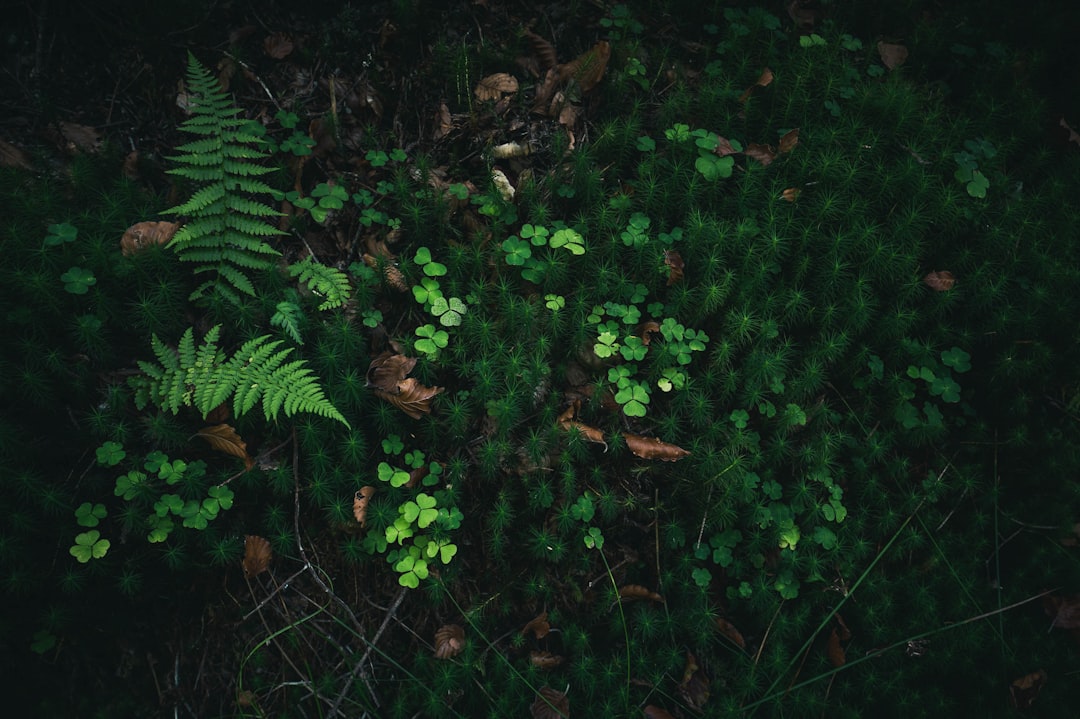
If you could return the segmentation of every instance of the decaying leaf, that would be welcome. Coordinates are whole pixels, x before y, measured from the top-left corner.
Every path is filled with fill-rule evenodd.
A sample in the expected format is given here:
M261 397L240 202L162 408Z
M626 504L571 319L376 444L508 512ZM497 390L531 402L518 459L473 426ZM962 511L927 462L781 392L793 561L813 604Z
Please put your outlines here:
M618 591L619 597L623 600L648 600L663 603L665 598L641 585L633 585L627 585L620 587Z
M642 710L644 719L674 719L674 717L671 713L664 709L653 705L647 705Z
M265 538L254 535L245 535L245 550L242 565L245 577L250 579L267 570L272 554L270 544Z
M244 460L246 469L251 470L254 465L254 459L249 455L246 444L230 424L218 424L205 427L198 431L195 435L208 442L213 449Z
M627 433L623 435L628 447L635 456L645 459L658 459L662 461L674 462L691 455L689 451L675 445L664 442L654 437L645 437Z
M729 139L718 135L718 143L713 152L720 157L725 157L731 155L738 154L739 151L735 150Z
M61 134L66 142L68 151L80 151L90 153L97 153L101 148L101 136L94 128L74 123L60 122L59 125Z
M547 686L539 688L537 697L530 707L531 716L535 719L566 719L569 715L569 700L565 693L558 691Z
M362 529L366 526L366 517L369 501L377 489L373 486L367 485L359 489L354 495L353 510L353 515Z
M664 251L663 256L665 266L670 270L666 284L670 286L680 281L684 278L684 261L680 254L677 250L669 249Z
M611 52L611 46L607 41L601 40L588 50L563 67L561 74L565 77L572 77L577 83L583 93L587 93L596 87L604 76Z
M688 652L682 680L678 686L679 693L690 707L696 711L700 711L710 695L709 680L697 662L695 657L692 653Z
M394 393L398 392L398 386L407 376L411 372L418 360L407 356L386 351L380 354L371 361L366 376L366 386L383 392Z
M660 324L654 320L649 320L638 325L635 332L638 337L642 340L643 345L649 346L653 337L660 332Z
M841 645L840 637L837 628L833 627L831 631L826 644L826 654L830 664L834 667L838 667L843 666L846 662L846 655L845 650Z
M799 128L794 128L786 133L780 138L779 145L779 149L780 153L786 153L790 152L798 145L799 139Z
M474 89L474 93L479 102L500 100L503 93L515 93L519 87L517 79L505 72L490 75L480 80Z
M766 67L761 74L755 83L742 93L739 99L739 103L744 103L751 95L756 87L767 87L774 80L774 75L772 71Z
M433 398L444 391L444 387L426 387L414 378L408 378L398 385L398 392L393 394L375 390L375 394L400 409L411 418L418 419L431 412L431 403Z
M264 38L263 47L265 52L269 57L280 60L291 54L294 48L293 41L287 33L281 32L275 32Z
M1068 124L1063 115L1060 119L1059 125L1067 131L1067 142L1071 142L1080 145L1080 135ZM0 154L2 154L2 148L0 148Z
M11 167L18 167L28 170L33 168L28 155L22 150L14 145L3 140L0 140L0 166Z
M446 103L441 103L435 117L435 129L433 134L434 140L439 140L445 137L452 131L454 126L452 116Z
M1080 595L1060 596L1051 593L1042 599L1045 612L1052 618L1052 626L1065 629L1080 629Z
M587 441L600 444L607 450L607 445L602 431L596 428L573 419L577 410L580 406L580 401L576 401L569 406L559 417L556 422L561 430L568 431L572 428L576 429Z
M801 190L797 188L788 188L783 191L781 195L783 199L789 202L793 202L797 200L797 199L801 193Z
M541 639L547 636L550 631L550 625L548 621L548 613L545 611L530 621L522 628L521 633L526 634L532 632L537 639Z
M426 387L414 378L405 378L415 365L417 360L400 354L384 352L372 360L367 373L366 383L376 395L400 409L413 419L419 419L422 415L431 413L431 400L445 390L441 387Z
M552 669L562 664L564 660L563 656L555 655L546 651L531 651L529 659L531 664L536 667L542 669Z
M555 48L547 40L530 30L525 30L524 34L528 40L531 48L538 61L541 70L546 70L555 67L558 63Z
M1023 710L1031 707L1048 678L1047 673L1042 669L1021 677L1013 681L1010 686L1010 697L1012 705L1016 709Z
M434 656L438 659L449 659L461 653L464 647L464 631L462 627L456 624L448 624L437 630L435 636L435 649Z
M903 45L878 41L877 46L878 52L883 64L891 71L903 64L907 59L909 52L907 48Z
M777 153L776 149L771 145L755 143L748 143L744 152L747 157L751 157L759 162L764 166L768 166L775 160Z
M120 241L123 256L131 256L143 249L152 245L165 245L172 239L179 227L178 223L162 221L143 221L130 226L124 233Z
M953 288L956 283L956 279L951 272L947 271L932 271L926 275L923 279L924 284L936 291L941 292L947 291Z
M717 627L722 634L740 648L744 650L746 646L744 637L738 629L728 620L718 616L714 621Z

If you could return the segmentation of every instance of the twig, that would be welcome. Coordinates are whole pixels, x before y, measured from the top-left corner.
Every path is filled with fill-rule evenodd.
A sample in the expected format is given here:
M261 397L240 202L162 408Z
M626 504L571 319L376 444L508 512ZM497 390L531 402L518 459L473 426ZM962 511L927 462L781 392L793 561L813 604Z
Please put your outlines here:
M367 683L367 673L363 669L375 648L377 643L393 619L397 610L407 594L407 588L402 587L391 604L381 625L371 640L366 642L368 647L359 661L355 664L340 693L331 708L331 714L336 713L358 674ZM372 691L372 697L378 705L377 699ZM369 692L371 689L369 684Z

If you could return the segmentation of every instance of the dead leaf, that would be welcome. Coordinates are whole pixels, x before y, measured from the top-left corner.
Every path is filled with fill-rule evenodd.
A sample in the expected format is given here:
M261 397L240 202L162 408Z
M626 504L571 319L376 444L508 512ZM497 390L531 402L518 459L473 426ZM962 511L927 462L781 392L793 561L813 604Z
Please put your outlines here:
M740 631L729 621L721 617L717 617L714 621L721 633L733 643L742 649L746 648L745 640Z
M830 663L834 667L838 667L843 666L846 662L846 653L840 642L841 642L837 628L833 627L826 644L826 654Z
M623 435L627 446L635 456L645 459L658 459L662 461L672 462L680 460L691 454L689 451L675 445L664 442L654 437L645 437L629 433Z
M1010 697L1012 705L1016 709L1023 710L1031 707L1048 678L1047 673L1041 669L1035 672L1028 674L1013 681L1010 686Z
M245 553L242 561L245 577L250 579L267 570L272 554L269 542L264 538L254 535L245 535Z
M770 145L754 143L749 143L744 151L745 155L756 160L766 167L772 163L775 159L777 154L776 149Z
M94 128L78 124L60 121L59 125L61 134L68 145L68 150L73 151L77 150L89 153L97 153L101 147L101 139L99 134Z
M546 651L530 651L530 663L534 666L540 669L552 669L562 664L564 660L563 656L555 655Z
M641 585L625 585L618 590L619 597L624 600L648 600L663 603L664 600L662 596Z
M530 30L525 30L524 34L528 40L533 53L537 58L541 70L546 70L554 67L558 64L556 51L552 44L542 37Z
M1052 626L1065 629L1075 629L1080 628L1080 595L1073 595L1065 597L1054 595L1047 595L1043 600L1044 610L1052 619Z
M532 632L537 639L541 639L548 635L550 631L550 625L548 621L548 613L545 611L530 621L522 628L521 633L526 634Z
M588 93L597 86L604 76L611 52L610 44L602 39L590 49L563 67L560 74L564 77L572 77L577 83L583 93Z
M124 233L120 242L122 254L129 257L141 250L152 245L165 245L172 239L179 227L178 223L163 221L143 221L130 226Z
M24 151L14 145L3 140L0 140L0 166L11 167L18 167L29 170L33 168L29 158Z
M538 696L530 707L531 716L535 719L566 719L569 715L569 700L565 693L553 689L547 686L539 688Z
M638 325L635 331L637 336L642 340L643 345L649 346L654 335L660 332L660 324L654 320L649 320Z
M643 713L644 719L674 719L674 716L666 710L654 705L648 705L643 708Z
M438 659L449 659L461 653L464 647L464 632L462 627L456 624L448 624L437 630L435 636L435 649L434 656Z
M684 278L684 270L685 264L680 254L677 250L670 249L664 251L663 256L665 265L669 270L668 279L665 285L670 286L680 281Z
M447 136L452 130L454 126L451 114L448 107L445 102L440 104L439 108L435 116L435 129L433 135L434 140L439 140Z
M1059 125L1067 131L1068 135L1067 142L1071 142L1080 145L1080 136L1065 120L1063 115L1060 120Z
M280 60L291 54L294 48L293 42L291 38L287 33L281 32L274 32L265 38L263 44L264 51L269 57Z
M853 635L840 614L836 614L835 618L837 622L837 629L839 637L841 641L849 641Z
M414 368L418 360L404 355L391 353L387 351L375 357L370 363L366 376L366 386L380 391L392 393L398 392L398 386Z
M731 143L727 138L718 135L718 143L713 152L720 157L725 157L731 155L738 154L739 151L735 150Z
M474 94L480 102L500 100L503 93L512 93L517 92L519 85L517 79L505 72L490 75L480 80L474 89Z
M208 442L213 449L243 460L247 470L253 469L254 459L248 454L246 444L230 424L219 424L206 427L198 431L195 435Z
M780 153L785 153L790 152L798 145L799 139L799 128L796 128L789 131L782 136L779 142L779 149Z
M801 193L801 189L795 188L786 188L782 193L781 198L789 202L795 202Z
M903 45L879 41L877 44L879 55L884 65L891 71L903 64L907 59L909 52L907 48Z
M398 393L392 394L375 389L375 394L403 411L407 415L413 419L420 419L423 415L431 413L431 403L435 396L443 392L444 387L426 387L414 378L408 378L398 384Z
M679 693L690 707L696 711L700 711L710 695L709 680L697 662L695 657L692 653L688 652L682 680L678 686Z
M362 529L366 526L366 515L369 502L377 489L373 486L368 485L360 488L354 495L353 510L353 515Z
M596 428L573 419L580 406L580 401L576 400L561 414L557 420L557 424L563 431L568 431L572 428L576 429L587 441L600 444L607 450L607 445L602 431Z
M796 23L801 33L808 34L814 30L818 17L818 11L813 7L816 3L816 0L787 0L786 4L786 8L790 18Z
M770 69L766 67L761 74L755 83L744 91L739 100L740 103L744 103L751 95L756 87L767 87L774 80L774 75Z
M932 271L926 275L923 279L924 284L936 291L941 292L947 291L952 289L956 283L956 279L951 272L947 271Z

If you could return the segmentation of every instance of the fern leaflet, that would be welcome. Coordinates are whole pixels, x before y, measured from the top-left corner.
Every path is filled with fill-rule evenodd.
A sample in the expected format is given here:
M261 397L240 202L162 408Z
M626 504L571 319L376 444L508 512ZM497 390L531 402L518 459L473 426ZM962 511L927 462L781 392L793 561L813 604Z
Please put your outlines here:
M338 269L316 262L309 256L302 261L289 266L289 274L293 277L299 277L300 282L305 283L311 291L324 300L317 308L321 311L331 309L344 305L349 299L351 295L351 286L347 275Z

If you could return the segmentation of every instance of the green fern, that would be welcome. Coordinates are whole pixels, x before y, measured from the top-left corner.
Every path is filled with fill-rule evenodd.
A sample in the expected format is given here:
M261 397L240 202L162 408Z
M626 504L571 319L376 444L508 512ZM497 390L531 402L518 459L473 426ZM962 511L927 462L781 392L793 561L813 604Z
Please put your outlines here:
M233 415L240 416L251 410L261 399L265 418L275 421L282 410L289 417L301 412L309 412L349 424L327 398L313 373L304 360L285 361L292 349L277 350L284 341L262 336L248 341L229 359L218 346L221 325L217 325L206 334L200 346L196 347L192 327L185 330L175 351L154 335L151 345L159 363L139 361L143 375L131 378L129 383L135 391L136 406L141 409L150 403L177 414L181 407L194 407L204 416L233 396Z
M271 193L271 187L255 178L273 170L250 162L268 156L257 148L262 139L243 128L249 123L237 117L241 110L234 107L215 79L194 57L189 55L188 84L192 115L179 129L203 137L177 147L179 154L169 159L179 164L170 173L203 185L184 203L165 212L190 217L170 242L182 261L199 263L195 274L209 273L213 276L198 286L189 298L195 300L216 292L236 305L241 303L240 293L254 297L256 291L246 271L271 269L278 254L263 238L285 233L260 218L281 216L275 209L239 193Z
M293 301L282 301L277 304L275 313L270 320L271 326L279 327L299 345L304 344L300 330L300 326L303 319L303 315L301 307Z
M345 273L335 268L315 262L310 256L301 262L289 266L289 274L293 277L299 277L300 282L305 283L311 291L324 300L317 308L321 311L332 309L344 305L351 296L351 286Z

